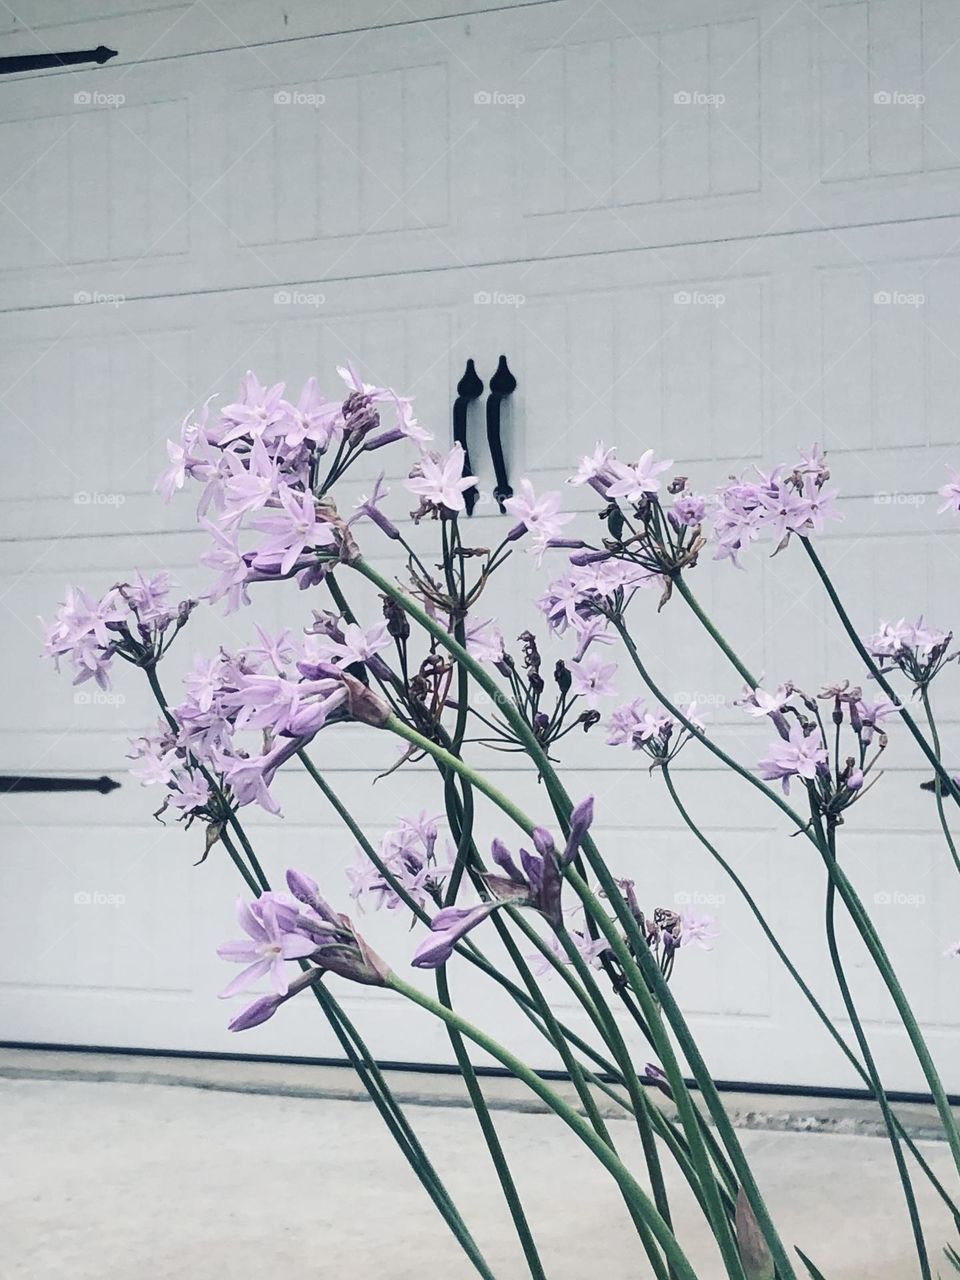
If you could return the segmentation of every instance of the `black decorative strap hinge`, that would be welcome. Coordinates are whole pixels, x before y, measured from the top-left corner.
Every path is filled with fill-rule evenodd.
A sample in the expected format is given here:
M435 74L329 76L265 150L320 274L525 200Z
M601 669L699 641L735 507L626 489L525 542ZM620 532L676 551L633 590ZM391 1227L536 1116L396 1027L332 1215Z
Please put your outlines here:
M457 386L457 397L453 405L453 440L462 446L464 453L463 476L473 474L467 438L467 419L470 402L479 398L483 391L483 383L476 371L473 358L467 360L464 374ZM464 492L464 501L467 514L471 516L479 496L477 487L473 485Z
M120 783L106 776L95 778L63 778L39 776L13 775L0 775L0 794L7 794L17 792L67 792L90 791L106 794L120 787Z
M77 65L93 62L101 65L117 55L117 51L104 46L100 46L95 49L89 50L4 57L0 57L0 74L10 74Z
M505 355L501 355L495 372L489 383L490 393L486 405L487 438L496 479L496 485L493 495L499 507L501 514L505 513L504 502L513 495L513 490L509 483L501 437L501 409L502 401L511 395L517 387L517 380L508 368Z

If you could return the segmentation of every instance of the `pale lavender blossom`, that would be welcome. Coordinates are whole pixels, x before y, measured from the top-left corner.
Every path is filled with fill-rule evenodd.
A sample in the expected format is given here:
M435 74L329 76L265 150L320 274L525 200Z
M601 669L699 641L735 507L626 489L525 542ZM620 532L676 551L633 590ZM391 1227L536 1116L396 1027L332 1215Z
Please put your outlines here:
M713 949L712 944L719 934L714 917L707 915L701 915L686 907L680 916L680 947L695 945L708 952Z
M573 680L572 687L574 694L583 698L589 708L595 709L600 697L616 696L617 690L612 680L618 668L616 663L605 663L599 654L589 653L579 662L571 663L570 669Z
M610 944L603 935L594 940L583 930L568 928L568 935L578 953L590 968L600 968L602 955L610 949ZM527 956L534 974L541 977L554 973L554 966L542 952L537 951ZM574 963L556 935L552 935L546 944L558 962L565 964Z
M465 505L463 491L478 483L478 476L463 476L464 450L457 442L446 456L424 452L410 477L404 482L407 489L420 497L422 501L455 512L463 511Z
M262 385L251 371L247 371L241 385L241 397L238 402L225 406L222 412L224 428L217 442L222 447L246 435L261 441L265 434L268 439L277 434L282 434L287 428L289 420L287 403L283 399L284 383L277 383L269 387Z
M788 739L775 741L768 749L769 755L759 763L762 778L768 781L780 779L784 794L789 794L790 779L797 776L809 780L816 778L818 766L825 765L829 756L816 729L807 734L799 721L790 726Z
M347 666L356 663L367 663L379 653L392 646L393 642L385 623L366 629L355 623L350 623L342 627L342 638L337 638L327 635L319 635L314 638L313 645L316 652L321 658Z
M229 998L250 987L261 978L269 975L274 991L279 995L285 995L289 988L284 964L286 960L308 957L316 950L316 942L302 934L286 931L281 927L278 904L273 895L264 894L251 906L238 898L236 909L237 919L249 939L224 943L216 950L221 958L248 966L220 993L220 998Z
M231 613L250 602L246 585L249 575L249 566L239 548L237 529L227 532L205 518L200 518L198 522L209 534L215 545L200 555L200 563L219 571L219 576L205 596L213 603L225 596L227 602L227 614Z
M334 530L330 524L317 519L316 500L311 492L298 493L281 483L278 494L282 511L272 511L251 522L253 528L271 535L257 550L252 559L253 566L262 569L279 568L280 573L286 575L291 573L300 556L307 550L332 546L335 542Z
M629 465L613 460L608 464L615 478L606 491L610 498L621 497L634 504L641 502L645 498L655 496L660 488L659 476L673 466L673 459L657 461L652 449L647 449L636 463Z
M494 664L502 660L504 653L504 639L500 630L492 619L468 622L465 634L465 645L469 654L478 661Z
M614 478L613 464L616 457L616 447L607 448L602 442L598 441L592 454L582 457L576 473L568 479L567 483L578 486L588 484L603 491Z
M559 536L562 527L575 517L571 514L560 513L561 498L559 492L548 492L537 498L531 482L524 477L520 482L520 493L504 500L504 510L518 520L519 524L507 536L514 540L528 531L532 536L533 550L542 556L548 542Z
M949 465L947 468L952 478L938 490L939 495L945 499L943 503L938 509L938 514L951 510L960 513L960 471Z

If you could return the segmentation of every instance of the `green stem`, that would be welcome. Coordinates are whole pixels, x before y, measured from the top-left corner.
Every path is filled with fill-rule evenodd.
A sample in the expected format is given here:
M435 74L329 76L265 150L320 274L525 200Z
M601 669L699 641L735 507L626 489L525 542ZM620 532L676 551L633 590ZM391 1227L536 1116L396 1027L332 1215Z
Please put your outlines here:
M362 559L351 566L398 603L469 671L478 684L493 700L538 767L560 815L568 819L573 806L545 753L524 719L485 670L420 607ZM702 1058L697 1052L694 1070L698 1083L711 1104L711 1113L720 1128L746 1193L785 1280L795 1280L795 1273L771 1220ZM682 1075L677 1067L672 1085L694 1161L711 1205L711 1222L730 1274L742 1273L738 1256L734 1257L729 1243L729 1224L722 1210L696 1119L690 1119L691 1102ZM583 844L592 866L623 924L645 951L646 945L598 851L588 835ZM488 783L481 784L476 775L468 770L470 781L499 804L524 830L530 830L525 815ZM662 1035L661 1057L665 1064L674 1056L668 1037ZM632 965L631 985L643 981L636 966ZM421 739L417 744L429 752L436 745ZM450 765L462 771L462 764L447 754ZM588 885L577 875L578 882L592 899ZM685 1027L682 1016L674 1003L674 1016ZM414 732L401 725L401 737ZM649 993L645 991L642 999L649 1001Z
M714 743L665 698L650 677L622 620L616 619L614 623L637 670L653 694L698 740L742 778L760 790L788 816L800 832L808 838L823 858L829 875L833 880L893 1000L918 1059L938 1110L957 1167L960 1172L960 1135L936 1067L915 1016L872 922L853 886L837 862L831 860L809 827L789 805ZM848 618L845 625L865 659L870 661ZM821 566L820 571L839 611L843 609ZM820 561L805 539L804 545L818 566ZM895 695L884 680L883 686L895 701Z
M668 791L682 819L692 833L733 882L774 951L825 1028L865 1085L872 1090L873 1084L863 1065L852 1051L783 948L745 884L693 819L679 797L669 767L665 766L662 771ZM911 1152L922 1170L954 1217L960 1216L960 1211L895 1114L893 1118L899 1137Z
M931 1280L929 1262L913 1188L887 1098L844 971L837 941L835 923L836 882L828 876L825 910L825 926L829 953L846 1011L858 1043L874 1094L881 1110L906 1202L919 1262L922 1280ZM811 810L818 836L825 841L830 861L835 862L837 857L834 833L825 834L811 796Z
M760 686L756 678L738 657L701 607L691 591L681 573L677 573L672 580L673 584L708 633L738 672L749 687L754 690Z
M640 1185L610 1146L602 1140L573 1107L522 1061L484 1032L422 991L401 979L394 973L387 980L387 986L454 1027L496 1059L535 1093L585 1144L616 1180L623 1192L646 1222L668 1260L682 1280L698 1280L672 1232Z
M935 777L935 794L939 820L949 850L957 870L960 871L960 858L945 813L942 797L942 782L939 773ZM939 737L926 684L922 684L920 689L921 697L935 752L938 760L941 760L941 750Z
M546 1275L502 1146L461 1033L448 1021L446 1027L467 1091L495 1170L531 1275L536 1280L546 1280ZM445 966L436 971L436 981L439 1000L449 1011L453 1009Z
M816 551L809 538L801 538L801 542L825 589L844 629L873 678L894 704L912 736L933 767L947 792L960 804L960 789L943 766L938 754L930 745L905 706L901 702L893 686L889 683L872 656L867 650L851 621Z

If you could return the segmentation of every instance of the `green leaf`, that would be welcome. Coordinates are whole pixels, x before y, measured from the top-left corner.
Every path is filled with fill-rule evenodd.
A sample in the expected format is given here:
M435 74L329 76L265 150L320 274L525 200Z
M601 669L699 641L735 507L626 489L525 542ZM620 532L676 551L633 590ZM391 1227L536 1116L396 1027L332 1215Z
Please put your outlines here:
M812 1280L827 1280L823 1274L803 1252L797 1247L796 1252L804 1264Z
M738 1191L735 1213L735 1224L738 1249L746 1280L775 1280L775 1268L773 1258L742 1187Z

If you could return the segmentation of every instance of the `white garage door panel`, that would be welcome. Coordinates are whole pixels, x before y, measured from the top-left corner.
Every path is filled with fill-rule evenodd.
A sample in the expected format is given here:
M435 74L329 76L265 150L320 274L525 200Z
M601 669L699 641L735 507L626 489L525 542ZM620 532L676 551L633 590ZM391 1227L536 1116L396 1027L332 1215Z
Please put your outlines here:
M881 616L930 613L956 594L960 536L931 500L956 441L960 217L921 219L956 207L956 8L944 3L714 4L683 0L665 18L662 4L534 5L243 49L240 40L270 36L271 13L239 6L222 53L176 54L220 47L203 11L155 8L90 23L51 28L59 48L93 44L119 30L146 59L76 77L60 73L0 85L0 130L14 183L5 198L4 306L0 319L0 412L13 448L0 475L0 516L6 538L0 600L8 638L0 760L3 772L111 773L125 784L109 797L6 796L0 800L4 881L0 925L17 943L0 987L0 1035L15 1039L322 1054L338 1050L306 1000L240 1045L212 997L227 978L213 947L231 934L236 875L220 850L195 869L202 842L150 819L151 797L124 775L126 738L154 719L148 696L133 678L116 682L124 701L82 701L37 658L37 613L49 616L67 580L98 590L135 568L171 567L184 594L202 589L189 496L167 508L149 491L180 417L215 391L229 397L246 367L295 389L312 372L331 388L341 359L416 396L419 417L445 441L455 385L469 356L486 382L503 352L520 382L504 416L509 473L554 488L599 436L631 456L653 446L705 488L754 461L771 463L816 438L827 444L847 520L825 540L824 554L864 631ZM723 932L713 953L685 956L675 986L719 1078L855 1084L775 962L748 911L680 821L659 780L595 735L565 738L563 758L578 786L598 796L598 832L616 873L635 877L646 906L712 899ZM884 779L843 830L843 857L904 977L951 1088L960 1089L960 1015L943 949L955 938L960 901L915 759L895 733ZM677 777L684 799L749 885L819 997L845 1025L822 939L823 872L756 797L687 751ZM756 556L747 576L704 560L696 592L754 670L811 687L858 671L801 555ZM654 596L637 602L637 635L664 690L705 702L716 737L748 764L761 757L768 735L731 706L740 684L678 601L656 618ZM286 819L250 818L270 878L301 865L344 905L351 845L302 775L277 782ZM405 811L440 808L435 775L423 765L370 784L397 752L381 734L337 733L313 751L347 801L385 829ZM378 993L340 988L380 1056L450 1061L445 1032ZM868 964L845 932L852 981L891 1087L922 1088L922 1080ZM465 1007L540 1065L554 1065L519 1016L466 967L454 977ZM485 602L511 637L526 626L544 575L521 554ZM249 640L253 614L226 619L202 610L164 673L172 694L192 652ZM373 945L402 968L416 943L403 920L385 913L362 919ZM318 35L309 22L361 26L367 8L296 6L289 35ZM258 619L299 628L308 602L293 588L259 597ZM515 762L494 758L501 782L545 820L544 797ZM946 676L937 695L945 742L957 740L960 699ZM486 546L505 526L488 499L466 529ZM914 92L920 68L928 100L921 108L873 101L875 91ZM74 90L125 93L119 110L73 104ZM676 91L725 94L723 107L673 101ZM473 102L479 90L525 96L522 106ZM368 486L379 458L342 492L344 508ZM73 303L75 293L125 294L121 305ZM482 803L477 828L484 842L503 827ZM493 487L485 448L476 452L484 495ZM544 641L545 660L570 655L567 643ZM482 440L482 406L473 407L470 442ZM322 108L272 97L323 94ZM369 618L377 600L350 584ZM926 502L886 501L907 491Z
M249 59L277 57L269 49L313 37L348 32L363 36L378 29L441 22L440 31L460 17L471 21L475 15L513 8L518 0L418 0L415 13L407 4L384 5L382 0L326 0L321 4L284 5L257 0L234 0L216 10L210 5L190 3L164 3L160 0L120 0L86 0L81 8L71 0L32 0L0 16L0 30L10 54L35 54L39 47L59 50L100 41L119 51L118 65L133 66L152 61L250 47ZM522 8L557 4L558 0L522 0Z

